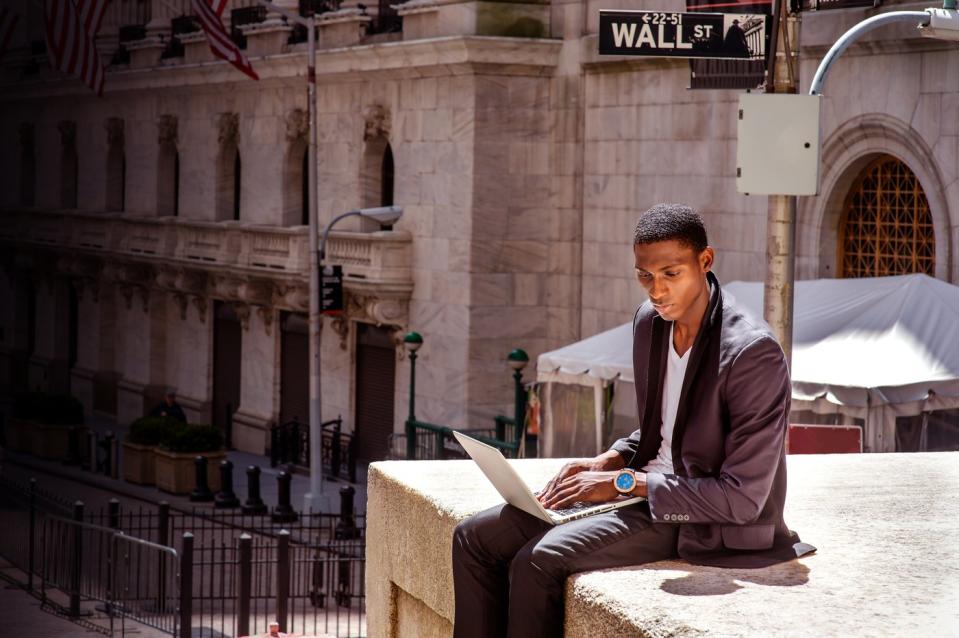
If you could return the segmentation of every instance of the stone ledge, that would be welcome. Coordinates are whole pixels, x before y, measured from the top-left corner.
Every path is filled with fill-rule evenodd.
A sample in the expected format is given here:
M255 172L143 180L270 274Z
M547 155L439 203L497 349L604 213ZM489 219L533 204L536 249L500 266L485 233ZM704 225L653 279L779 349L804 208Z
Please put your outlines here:
M959 547L959 513L952 502L959 488L959 453L789 456L790 489L785 516L788 524L820 551L801 559L762 570L734 570L695 566L679 561L665 561L642 567L584 573L568 579L565 636L598 638L620 636L768 635L785 636L909 635L949 635L959 631L959 564L954 560ZM501 500L472 462L464 461L380 462L369 467L367 578L369 636L451 636L453 612L450 546L453 529L460 520ZM564 462L556 458L513 462L524 479L537 490Z

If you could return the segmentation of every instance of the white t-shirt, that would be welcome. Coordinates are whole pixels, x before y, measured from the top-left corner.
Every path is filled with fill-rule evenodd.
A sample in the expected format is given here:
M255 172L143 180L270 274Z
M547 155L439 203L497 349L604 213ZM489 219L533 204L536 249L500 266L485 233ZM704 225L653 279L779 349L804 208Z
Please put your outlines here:
M661 429L662 441L657 456L642 469L647 472L666 474L674 474L674 469L672 457L672 437L681 393L691 348L686 351L681 358L675 350L673 339L673 326L670 330L666 372L664 381L661 417L662 421Z

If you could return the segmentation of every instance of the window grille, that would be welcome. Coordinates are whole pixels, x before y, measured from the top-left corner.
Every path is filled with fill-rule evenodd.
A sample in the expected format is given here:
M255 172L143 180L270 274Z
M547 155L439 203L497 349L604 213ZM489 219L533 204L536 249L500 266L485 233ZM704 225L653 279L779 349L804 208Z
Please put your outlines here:
M935 243L933 222L927 199L916 176L904 163L892 156L886 155L871 162L858 177L846 199L840 231L840 272L843 277L868 277L921 273L935 275Z

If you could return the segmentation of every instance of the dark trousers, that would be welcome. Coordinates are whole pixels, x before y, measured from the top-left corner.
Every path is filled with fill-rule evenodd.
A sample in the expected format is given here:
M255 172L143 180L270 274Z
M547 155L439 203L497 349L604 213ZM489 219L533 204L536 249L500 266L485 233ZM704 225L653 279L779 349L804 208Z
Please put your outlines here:
M567 576L579 572L643 564L676 556L677 526L652 522L646 502L560 525L552 526L510 505L500 505L480 513L460 523L455 530L452 551L455 606L454 638L562 636L564 625L564 593Z

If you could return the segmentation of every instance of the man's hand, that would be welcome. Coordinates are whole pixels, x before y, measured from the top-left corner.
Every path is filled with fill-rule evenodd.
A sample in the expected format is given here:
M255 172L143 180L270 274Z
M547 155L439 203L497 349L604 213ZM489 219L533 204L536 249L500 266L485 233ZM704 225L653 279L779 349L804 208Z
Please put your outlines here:
M579 474L586 472L596 473L601 472L608 473L623 468L625 463L621 455L617 452L611 450L594 458L573 460L565 465L560 471L540 492L537 496L538 500L546 507L550 507L549 502L556 502L556 495L561 486L568 480ZM616 495L610 478L609 484L614 494L605 500L611 500Z
M597 503L610 501L617 497L618 493L613 484L613 480L618 472L612 471L583 471L561 480L542 504L548 509L560 509L568 507L577 502Z

